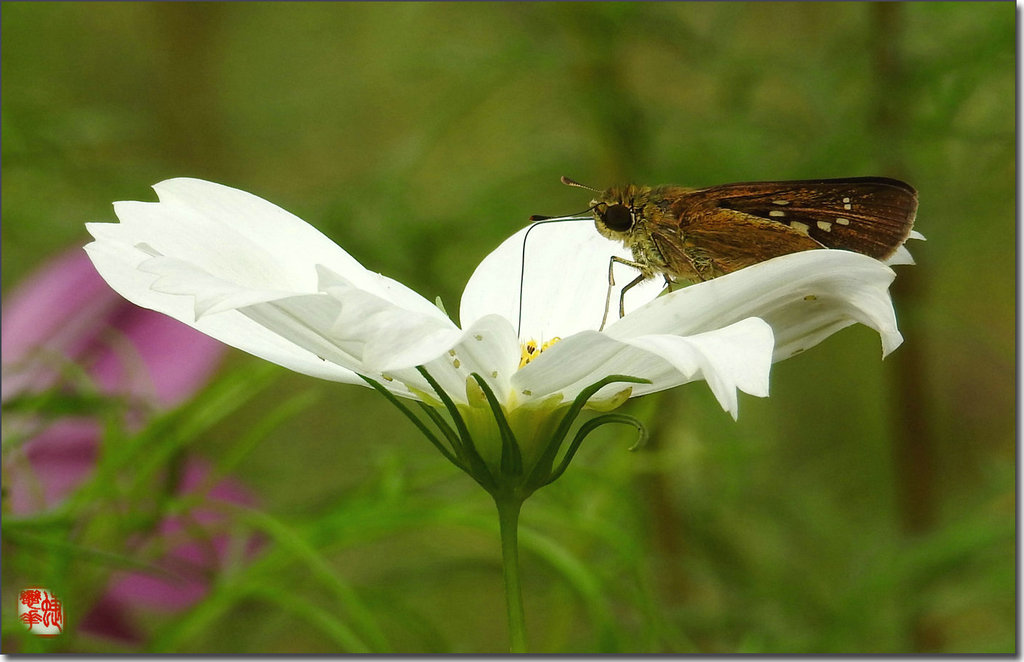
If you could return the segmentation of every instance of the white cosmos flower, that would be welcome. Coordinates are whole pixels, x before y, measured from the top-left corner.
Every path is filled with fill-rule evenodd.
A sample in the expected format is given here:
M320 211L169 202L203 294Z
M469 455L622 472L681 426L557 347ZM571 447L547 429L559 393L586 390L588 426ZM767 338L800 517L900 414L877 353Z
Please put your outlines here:
M648 383L604 385L588 403L597 410L613 409L629 397L658 391L696 380L706 380L724 409L737 416L737 390L762 397L768 394L770 364L813 346L841 328L859 322L879 331L884 355L902 342L887 289L895 274L884 264L859 254L832 250L808 251L779 258L661 296L662 283L655 280L628 291L626 316L617 320L618 291L613 293L609 325L598 332L608 295L609 256L630 257L623 247L598 235L591 222L550 223L517 232L482 261L465 288L460 307L461 328L439 308L400 283L367 269L312 226L265 200L239 190L201 180L182 178L156 184L159 202L115 202L118 223L88 223L94 241L85 248L99 272L116 291L139 306L163 312L223 342L296 371L324 379L363 385L367 376L396 395L440 406L438 393L420 370L425 370L473 425L473 418L493 418L473 373L484 379L517 433L537 425L540 413L568 406L583 390L610 375L628 375ZM528 342L551 345L523 365L524 348ZM634 277L625 267L615 280L624 284ZM480 450L486 461L498 450Z

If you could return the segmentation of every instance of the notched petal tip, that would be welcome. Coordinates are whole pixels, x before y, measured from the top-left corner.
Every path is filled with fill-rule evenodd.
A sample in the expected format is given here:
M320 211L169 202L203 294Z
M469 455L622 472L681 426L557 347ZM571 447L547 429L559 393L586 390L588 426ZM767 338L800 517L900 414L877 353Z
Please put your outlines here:
M901 333L894 326L893 328L882 330L878 330L881 338L882 348L882 358L885 359L903 343L904 339Z
M890 258L884 259L884 264L888 266L900 266L907 265L911 266L917 264L909 251L905 246L899 246Z

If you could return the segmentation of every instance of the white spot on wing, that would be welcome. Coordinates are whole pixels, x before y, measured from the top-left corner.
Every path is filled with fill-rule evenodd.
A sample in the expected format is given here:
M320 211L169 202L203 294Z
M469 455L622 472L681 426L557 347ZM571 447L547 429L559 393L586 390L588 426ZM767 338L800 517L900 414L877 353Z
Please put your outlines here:
M790 227L799 232L807 234L810 227L806 224L798 221L794 221L790 223Z
M850 223L849 219L848 219L840 217L836 219L836 223L840 224L845 226L850 224Z
M785 216L785 212L780 210L773 210L769 212L769 213L771 217L783 217Z
M818 228L824 231L829 232L831 231L832 225L830 222L824 221L817 221L816 224Z

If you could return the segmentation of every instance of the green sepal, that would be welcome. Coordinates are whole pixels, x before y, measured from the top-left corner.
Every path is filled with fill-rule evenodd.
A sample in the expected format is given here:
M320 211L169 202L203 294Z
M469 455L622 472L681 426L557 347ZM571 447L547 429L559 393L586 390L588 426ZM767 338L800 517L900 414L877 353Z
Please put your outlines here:
M525 484L536 489L551 482L550 473L555 459L570 428L585 406L590 398L606 385L619 382L634 383L651 383L650 380L624 375L611 375L600 380L582 390L577 396L564 414L558 427L546 446L544 451L533 468Z
M448 411L458 432L458 436L462 442L462 458L468 463L468 469L464 469L488 492L492 492L496 485L495 479L477 450L462 415L451 398L423 366L417 366L417 370L427 381L434 390Z
M629 415L618 413L609 413L594 418L586 422L580 427L566 451L557 468L551 472L546 481L538 487L549 484L559 478L566 469L586 436L602 425L614 423L621 423L634 426L638 431L638 439L628 450L635 451L646 443L648 436L645 428L639 420Z
M501 436L502 445L500 467L503 477L507 476L520 477L523 473L523 465L520 447L510 426L504 412L493 391L483 378L477 373L470 374L480 387L489 403Z

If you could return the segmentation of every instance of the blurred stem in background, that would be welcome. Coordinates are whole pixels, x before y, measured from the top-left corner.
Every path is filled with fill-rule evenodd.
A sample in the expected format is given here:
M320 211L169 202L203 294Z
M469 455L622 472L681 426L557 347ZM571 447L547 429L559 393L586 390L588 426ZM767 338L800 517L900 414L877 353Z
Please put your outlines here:
M926 330L919 313L926 299L925 273L918 269L906 269L894 285L893 296L899 303L903 333L910 341L891 358L893 368L887 372L892 381L889 412L894 468L894 487L902 532L909 538L925 537L933 531L938 506L935 495L936 447L925 388L930 382L927 371L929 346ZM869 4L872 62L875 106L871 120L878 140L878 160L886 176L908 178L904 154L904 138L910 130L905 109L910 106L903 56L905 8L901 3L876 2ZM924 652L943 650L942 630L927 626L922 620L921 610L911 607L914 650ZM918 579L917 585L908 586L904 597L919 595L922 588Z
M225 156L225 115L222 108L222 93L218 85L221 75L219 68L224 59L221 49L224 43L223 20L225 8L220 3L166 2L153 5L153 18L163 47L156 50L157 64L157 78L151 88L159 127L164 134L161 141L166 151L162 156L169 162L187 165L189 174L196 175L233 166Z

